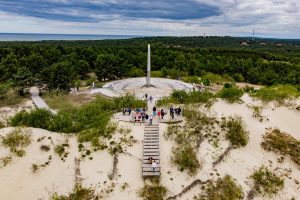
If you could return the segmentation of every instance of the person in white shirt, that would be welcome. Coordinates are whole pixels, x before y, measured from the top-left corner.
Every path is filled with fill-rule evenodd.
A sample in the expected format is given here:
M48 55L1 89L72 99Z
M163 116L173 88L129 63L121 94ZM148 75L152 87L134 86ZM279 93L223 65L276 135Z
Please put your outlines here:
M153 160L151 166L153 171L155 172L157 168L157 162L156 164L155 160Z

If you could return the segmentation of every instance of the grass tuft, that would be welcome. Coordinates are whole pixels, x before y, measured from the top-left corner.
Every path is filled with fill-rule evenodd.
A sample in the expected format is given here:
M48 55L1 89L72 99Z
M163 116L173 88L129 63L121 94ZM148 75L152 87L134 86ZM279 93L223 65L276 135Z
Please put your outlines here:
M74 187L73 192L67 195L59 195L56 193L53 195L51 197L52 200L95 200L99 198L95 195L95 191L93 189L89 188L84 188L82 185L78 184Z
M229 85L231 86L225 86L217 93L217 97L224 99L229 102L231 103L239 101L243 94L243 90L242 90L237 87L233 86Z
M245 126L241 118L239 117L229 117L228 119L224 119L222 123L223 128L225 128L227 132L226 133L225 138L230 141L231 145L236 148L243 147L247 145L249 138L248 133L245 128Z
M172 162L173 163L177 165L179 170L182 171L187 171L190 176L192 176L196 174L198 169L200 168L200 166L195 149L190 145L188 144L184 145L178 146L177 147L173 149L171 160Z
M165 197L167 193L167 189L163 186L156 184L158 185L148 185L146 184L139 192L140 198L141 196L143 200L164 200Z
M26 130L22 130L21 128L17 128L11 132L4 137L2 137L2 141L1 142L3 146L10 149L10 151L19 157L23 157L25 155L25 151L22 149L28 146L31 142L31 137Z
M265 102L276 101L281 104L285 102L283 101L286 99L298 97L300 96L300 93L295 86L289 85L275 85L277 86L272 86L261 88L261 89L256 91L251 94L252 96L257 98L260 99Z
M268 131L267 131L263 137L263 140L261 144L262 148L267 151L273 151L280 154L284 156L289 155L294 162L299 165L300 165L300 141L291 136L290 134L282 132L278 129L273 129Z
M272 172L268 170L265 166L262 166L251 175L251 177L254 181L254 186L255 192L264 196L269 195L267 196L272 196L276 194L281 190L283 189L284 185L284 180Z
M205 192L198 197L195 198L198 200L240 200L244 198L244 193L243 195L242 187L236 184L234 180L228 175L227 174L224 178L220 178L215 182L209 181L205 188Z
M169 97L165 97L160 100L158 100L157 105L160 106L172 104L184 104L203 103L201 104L207 103L211 103L211 102L214 97L215 96L211 93L206 91L202 92L198 91L187 92L182 90L175 90Z

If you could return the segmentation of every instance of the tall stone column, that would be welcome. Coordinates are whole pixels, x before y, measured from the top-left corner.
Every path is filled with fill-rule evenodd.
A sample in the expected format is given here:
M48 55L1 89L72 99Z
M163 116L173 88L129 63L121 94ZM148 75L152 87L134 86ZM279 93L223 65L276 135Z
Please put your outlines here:
M150 80L151 76L151 55L150 48L150 44L148 44L148 49L147 64L147 75L146 82L146 86L149 87L151 86Z

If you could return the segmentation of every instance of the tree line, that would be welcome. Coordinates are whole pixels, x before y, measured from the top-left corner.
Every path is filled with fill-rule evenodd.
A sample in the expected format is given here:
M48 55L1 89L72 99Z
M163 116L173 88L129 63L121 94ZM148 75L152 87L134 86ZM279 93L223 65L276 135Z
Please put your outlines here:
M152 55L151 60L153 76L175 78L191 76L202 76L209 72L216 74L227 75L238 81L244 81L256 84L272 85L277 84L287 84L300 85L300 49L298 40L285 40L281 41L273 40L248 40L244 38L218 37L154 37L152 38L140 38L124 40L78 41L52 41L30 42L0 42L0 83L22 88L39 83L46 83L49 89L55 89L68 90L75 85L76 81L89 79L89 73L95 73L99 82L129 77L135 77L144 76L146 72L147 43L151 44ZM242 41L246 41L249 46L241 46Z

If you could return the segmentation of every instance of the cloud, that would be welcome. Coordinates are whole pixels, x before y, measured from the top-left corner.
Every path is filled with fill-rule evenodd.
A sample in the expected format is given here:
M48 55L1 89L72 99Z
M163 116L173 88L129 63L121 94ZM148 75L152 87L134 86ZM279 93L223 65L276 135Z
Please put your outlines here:
M291 0L287 1L281 0L200 0L116 0L5 0L0 0L0 32L32 32L55 33L101 34L121 34L144 35L202 35L204 32L207 35L222 35L245 36L250 36L254 28L258 36L269 37L285 37L300 38L300 0Z
M80 1L76 0L72 1L64 0L46 0L42 1L30 0L21 0L15 1L0 1L0 10L19 15L46 19L70 21L75 22L98 22L99 18L96 16L102 16L107 15L116 18L142 18L176 20L199 19L219 15L220 13L219 8L204 3L191 0L184 1L180 0L167 0L163 1L155 0L148 0L144 1L136 0L94 1Z

